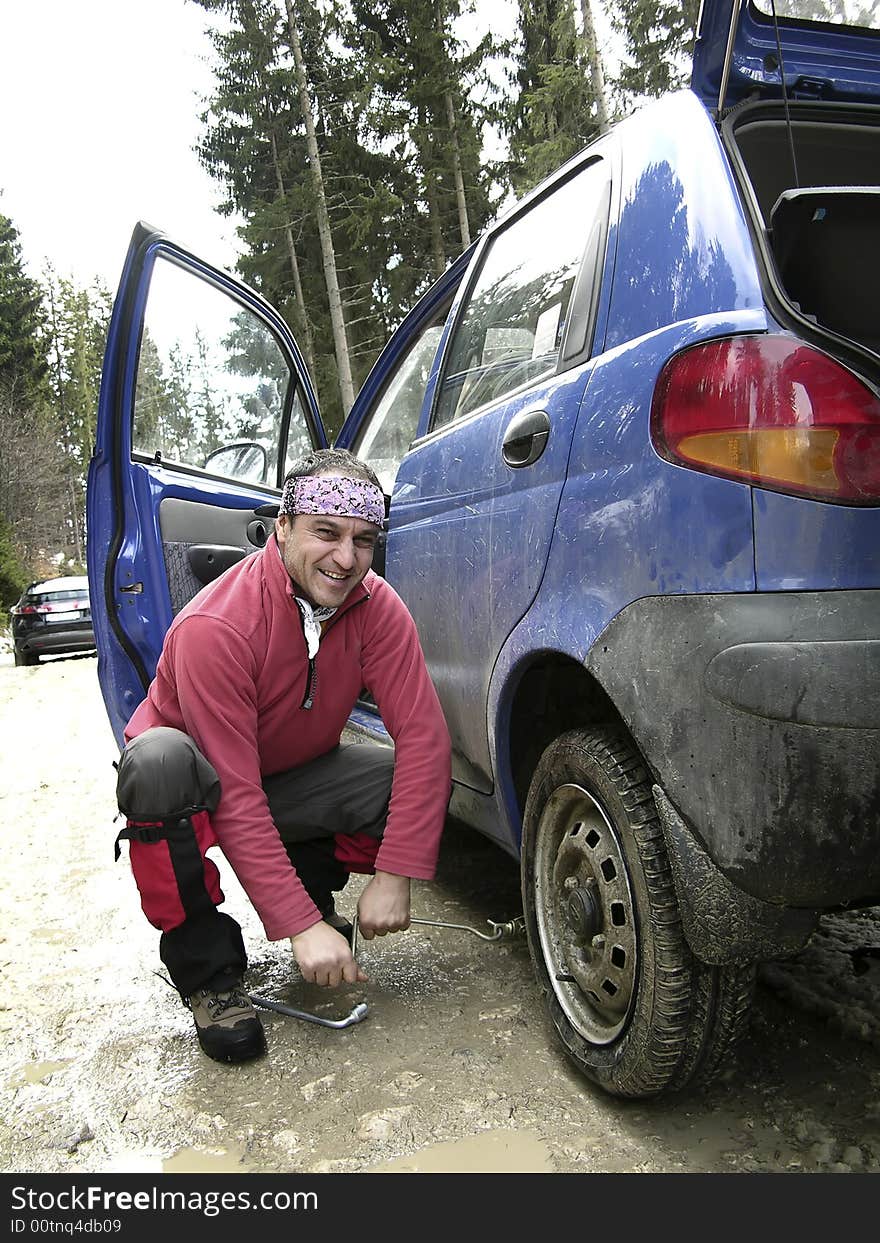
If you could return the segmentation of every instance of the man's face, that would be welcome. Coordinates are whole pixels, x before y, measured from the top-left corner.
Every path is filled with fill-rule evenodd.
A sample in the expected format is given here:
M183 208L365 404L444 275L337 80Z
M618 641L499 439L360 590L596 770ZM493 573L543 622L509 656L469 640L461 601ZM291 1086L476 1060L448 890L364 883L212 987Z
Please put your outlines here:
M288 573L312 604L330 607L339 607L364 577L371 565L379 529L363 519L333 515L301 515L282 515L276 520L275 529L284 564Z

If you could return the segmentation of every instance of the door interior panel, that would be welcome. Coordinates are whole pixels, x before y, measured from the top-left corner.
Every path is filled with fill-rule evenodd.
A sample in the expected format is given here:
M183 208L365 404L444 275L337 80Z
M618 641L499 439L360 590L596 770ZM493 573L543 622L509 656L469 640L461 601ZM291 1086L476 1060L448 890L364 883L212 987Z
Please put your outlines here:
M200 589L242 558L264 546L272 532L272 520L258 515L256 508L221 508L215 505L189 501L178 498L165 498L160 505L159 516L164 558L173 613L177 614Z

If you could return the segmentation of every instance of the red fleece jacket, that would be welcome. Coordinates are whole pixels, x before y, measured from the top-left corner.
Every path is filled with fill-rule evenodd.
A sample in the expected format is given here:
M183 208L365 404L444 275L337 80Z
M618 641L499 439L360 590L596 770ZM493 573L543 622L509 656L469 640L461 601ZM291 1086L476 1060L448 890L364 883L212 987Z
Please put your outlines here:
M293 869L269 812L260 778L296 767L334 748L363 686L372 692L384 724L395 743L395 765L389 814L375 866L382 871L429 880L434 874L451 784L449 735L437 696L426 669L414 622L399 596L387 582L371 571L326 625L315 661L313 707L302 709L308 675L308 658L299 610L274 537L262 551L247 557L202 590L178 615L168 630L153 683L125 729L126 741L154 726L171 726L190 735L221 777L221 800L211 819L221 848L258 913L270 941L296 935L321 917Z

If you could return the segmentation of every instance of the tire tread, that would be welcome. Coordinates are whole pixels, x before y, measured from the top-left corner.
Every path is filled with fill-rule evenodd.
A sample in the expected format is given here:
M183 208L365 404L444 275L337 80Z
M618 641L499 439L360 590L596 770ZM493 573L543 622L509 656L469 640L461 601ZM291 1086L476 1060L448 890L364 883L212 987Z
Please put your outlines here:
M536 971L557 1031L570 1060L600 1086L620 1097L648 1097L712 1080L747 1026L754 975L754 966L710 967L695 958L686 943L671 866L652 791L653 779L631 739L622 729L598 728L590 731L572 730L560 736L544 752L533 776L524 817L524 865L531 858L526 848L537 829L542 805L554 787L598 769L610 784L627 820L622 827L631 837L647 896L648 927L642 936L641 971L637 987L650 995L641 999L650 1020L629 1027L615 1042L615 1056L609 1059L602 1046L591 1045L567 1022L545 970L537 936L529 926L529 941ZM529 925L529 886L524 866L522 891ZM643 947L650 940L651 954Z

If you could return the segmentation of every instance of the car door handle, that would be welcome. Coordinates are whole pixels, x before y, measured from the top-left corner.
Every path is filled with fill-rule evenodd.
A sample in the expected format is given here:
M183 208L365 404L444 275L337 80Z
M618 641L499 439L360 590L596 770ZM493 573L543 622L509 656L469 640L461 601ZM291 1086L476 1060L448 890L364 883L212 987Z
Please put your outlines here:
M502 446L502 455L506 464L512 468L521 468L532 464L542 455L549 438L551 422L545 410L531 409L520 413L512 419L505 430Z
M206 586L226 570L246 556L245 548L225 545L191 545L187 550L187 557L189 565L199 583Z

